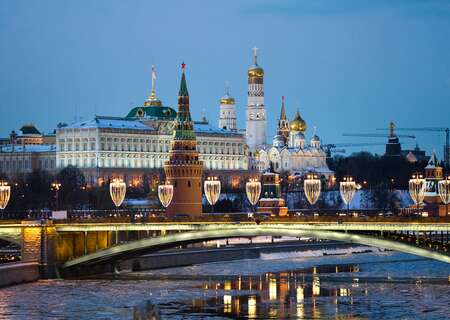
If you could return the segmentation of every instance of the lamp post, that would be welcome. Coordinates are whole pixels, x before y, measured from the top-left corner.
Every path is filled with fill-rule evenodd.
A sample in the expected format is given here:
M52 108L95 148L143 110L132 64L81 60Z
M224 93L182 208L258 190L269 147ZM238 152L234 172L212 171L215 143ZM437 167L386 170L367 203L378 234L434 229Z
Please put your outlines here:
M204 192L207 200L211 206L212 208L212 212L214 212L214 204L218 201L221 191L221 184L220 179L219 181L217 177L208 177L206 181L205 179L204 186Z
M420 173L414 173L409 181L409 192L412 199L416 205L417 207L417 213L419 216L420 212L420 206L423 202L425 194L426 186L426 181Z
M0 209L3 210L5 209L10 199L11 192L11 188L6 181L0 181Z
M53 182L51 185L51 187L54 191L55 189L55 196L56 208L58 211L59 207L59 191L61 187L61 183L57 182Z
M356 183L351 176L345 176L341 182L340 183L340 193L341 197L346 205L347 205L347 214L349 214L350 208L350 204L352 201L354 197L357 188L357 184Z
M438 188L439 194L443 203L445 204L446 212L446 216L449 214L448 209L448 205L450 202L450 176L446 176L444 179L438 182Z
M125 198L126 192L126 183L124 182L120 179L113 179L110 183L110 195L112 200L116 207L120 207L123 202Z
M253 215L255 212L255 206L257 203L261 194L261 182L256 178L251 178L246 184L246 193L248 200L252 206L253 210Z
M174 191L173 185L166 183L167 184L159 185L158 188L158 196L160 201L164 208L167 208L170 204L172 200Z
M313 206L318 200L321 193L321 181L318 177L318 175L314 173L309 173L304 180L304 191L307 199L311 206Z

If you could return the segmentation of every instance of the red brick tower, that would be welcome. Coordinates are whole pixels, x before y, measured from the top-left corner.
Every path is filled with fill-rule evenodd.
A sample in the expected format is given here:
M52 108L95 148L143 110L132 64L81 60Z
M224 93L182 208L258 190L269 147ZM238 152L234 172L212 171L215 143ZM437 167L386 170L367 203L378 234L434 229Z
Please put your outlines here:
M189 107L189 96L186 83L185 74L185 65L183 62L182 67L182 75L178 99L178 109L177 116L174 122L174 130L169 159L164 166L166 181L174 186L174 193L172 201L166 211L166 215L170 217L176 214L187 214L191 216L199 216L202 212L202 184L203 162L199 160L199 154L197 151L196 139Z

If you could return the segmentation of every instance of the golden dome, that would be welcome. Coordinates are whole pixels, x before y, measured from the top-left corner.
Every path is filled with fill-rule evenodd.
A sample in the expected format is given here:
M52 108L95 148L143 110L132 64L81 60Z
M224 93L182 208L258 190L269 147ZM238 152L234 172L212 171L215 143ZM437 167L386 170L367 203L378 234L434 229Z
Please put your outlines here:
M290 130L293 131L305 132L307 128L307 125L300 115L298 109L294 118L290 123Z
M248 77L257 77L262 78L264 75L264 70L260 67L257 65L255 65L250 68L249 67L248 73Z
M227 105L234 105L235 103L235 99L227 95L225 96L223 96L220 100L220 104Z

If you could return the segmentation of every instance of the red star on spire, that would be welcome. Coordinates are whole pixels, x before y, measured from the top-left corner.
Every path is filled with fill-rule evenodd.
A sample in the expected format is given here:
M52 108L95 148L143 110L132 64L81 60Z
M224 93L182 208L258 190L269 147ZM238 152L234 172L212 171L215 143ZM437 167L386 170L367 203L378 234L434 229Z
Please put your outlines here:
M184 62L183 63L182 61L181 67L184 72L186 65Z

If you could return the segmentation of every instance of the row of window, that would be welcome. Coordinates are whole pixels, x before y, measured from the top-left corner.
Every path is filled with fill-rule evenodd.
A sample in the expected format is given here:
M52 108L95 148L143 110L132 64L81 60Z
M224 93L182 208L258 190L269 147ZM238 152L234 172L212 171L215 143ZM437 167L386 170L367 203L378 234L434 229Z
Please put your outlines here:
M100 158L98 161L98 167L115 168L162 168L167 159L120 159L112 158L104 159ZM209 159L203 161L206 169L219 169L230 170L245 169L245 164L243 161L235 160L207 160ZM96 160L95 158L88 159L86 158L83 159L79 158L73 159L69 158L70 159L59 159L59 167L62 168L71 165L83 168L93 168L97 167Z
M44 159L38 159L35 163L36 167L32 167L32 161L29 159L22 159L0 160L0 171L5 171L5 172L9 171L24 170L31 170L36 169L51 170L55 168L55 160L46 158Z

